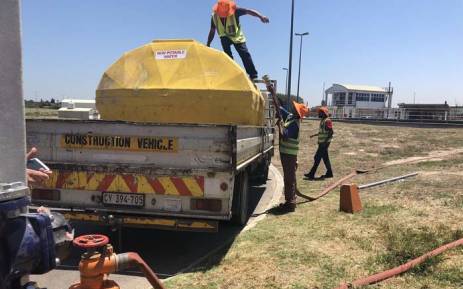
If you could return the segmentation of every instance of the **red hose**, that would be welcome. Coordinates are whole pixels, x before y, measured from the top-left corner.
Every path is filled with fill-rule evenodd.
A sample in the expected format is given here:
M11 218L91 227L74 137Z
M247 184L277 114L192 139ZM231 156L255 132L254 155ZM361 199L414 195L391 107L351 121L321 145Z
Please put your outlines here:
M314 197L307 196L303 194L301 194L298 190L296 194L301 197L307 200L306 202L311 202L316 200L326 195L341 184L346 181L352 178L358 174L360 173L356 171L354 171L349 174L343 177L335 182L331 184L321 192L318 196Z
M407 271L412 268L422 263L428 259L435 256L440 254L447 250L463 245L463 238L448 244L442 246L417 258L410 261L404 264L386 271L372 275L368 277L356 280L349 284L345 282L335 289L347 289L352 287L350 286L364 286L376 283L400 274Z
M151 285L156 289L166 289L160 280L157 276L141 257L137 253L133 252L126 252L128 253L118 254L118 270L121 270L132 267L137 266L142 270L145 276Z

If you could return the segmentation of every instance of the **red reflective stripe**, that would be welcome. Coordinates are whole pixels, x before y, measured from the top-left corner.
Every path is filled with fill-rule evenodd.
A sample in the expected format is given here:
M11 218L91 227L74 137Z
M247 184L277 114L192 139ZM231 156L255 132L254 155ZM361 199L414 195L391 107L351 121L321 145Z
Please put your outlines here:
M190 191L181 178L175 177L171 177L170 179L175 186L180 195L188 196L192 195L191 191Z
M87 173L87 185L89 183L92 178L93 178L95 174L93 173Z
M138 189L138 187L136 183L135 182L135 177L132 175L122 175L122 177L124 180L127 186L129 187L130 191L130 192L137 193Z
M199 176L195 177L194 177L200 188L203 193L204 191L204 177L202 176L197 177Z
M105 176L98 186L97 190L100 191L107 191L107 190L111 184L114 180L116 176L114 175L105 175Z
M68 178L71 173L69 172L60 172L58 175L58 176L55 187L58 188L63 188L67 178Z
M154 189L155 193L160 194L165 194L165 189L159 181L158 179L154 178L146 177L147 180L153 189Z

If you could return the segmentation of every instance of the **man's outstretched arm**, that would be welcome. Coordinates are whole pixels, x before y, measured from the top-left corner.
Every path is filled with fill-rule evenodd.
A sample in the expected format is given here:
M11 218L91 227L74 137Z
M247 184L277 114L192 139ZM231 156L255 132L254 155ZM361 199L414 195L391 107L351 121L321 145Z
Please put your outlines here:
M269 18L263 15L259 12L256 10L244 8L239 7L241 8L238 9L242 9L244 13L244 14L253 16L258 18L264 23L269 23Z

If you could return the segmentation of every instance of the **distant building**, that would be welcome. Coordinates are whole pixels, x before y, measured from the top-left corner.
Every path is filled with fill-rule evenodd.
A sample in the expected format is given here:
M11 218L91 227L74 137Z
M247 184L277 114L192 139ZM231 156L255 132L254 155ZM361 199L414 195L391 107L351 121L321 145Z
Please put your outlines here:
M357 108L368 108L373 109L386 108L389 95L392 97L392 93L393 92L389 93L387 88L383 88L374 86L359 85L345 84L334 84L325 91L325 99L328 100L328 96L331 95L331 106L341 107L346 106Z
M449 119L454 120L463 120L463 106L459 106L455 105L457 106L450 107L449 115Z
M404 103L398 104L401 119L418 120L449 120L450 107L446 102L443 104L406 104Z
M333 117L348 118L364 117L373 118L382 118L387 117L387 113L386 108L389 107L392 96L392 89L373 86L345 84L334 84L325 91L325 100L332 107ZM331 94L331 100L329 97Z

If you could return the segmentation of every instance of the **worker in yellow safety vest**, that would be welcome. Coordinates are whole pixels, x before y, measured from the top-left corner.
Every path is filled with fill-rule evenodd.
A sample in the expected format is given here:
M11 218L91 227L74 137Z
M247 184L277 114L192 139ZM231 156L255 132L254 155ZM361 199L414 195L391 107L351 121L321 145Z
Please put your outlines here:
M280 157L283 169L284 179L284 186L285 202L278 207L277 210L284 213L294 212L296 207L296 199L297 185L296 181L297 161L297 157L299 149L300 127L301 119L309 113L309 109L304 105L293 101L293 105L295 113L293 114L287 111L282 107L280 107L280 114L282 118L281 123L279 125L280 130L279 137L279 145Z
M207 45L209 47L214 38L216 29L220 39L224 52L233 59L233 55L231 49L232 44L240 56L247 73L252 80L258 78L258 73L255 67L251 56L246 45L246 39L240 24L240 17L244 15L250 15L259 18L264 23L269 23L269 19L255 10L238 7L233 0L218 0L218 2L214 5L213 10L209 35L208 36Z
M333 135L333 126L332 121L329 117L329 112L327 107L324 106L317 109L319 116L321 119L318 133L310 136L311 138L317 136L318 136L318 148L314 157L314 163L309 173L303 175L309 180L314 180L316 172L322 158L326 168L326 173L320 177L321 179L328 178L332 178L333 174L329 157L328 149L330 145Z

